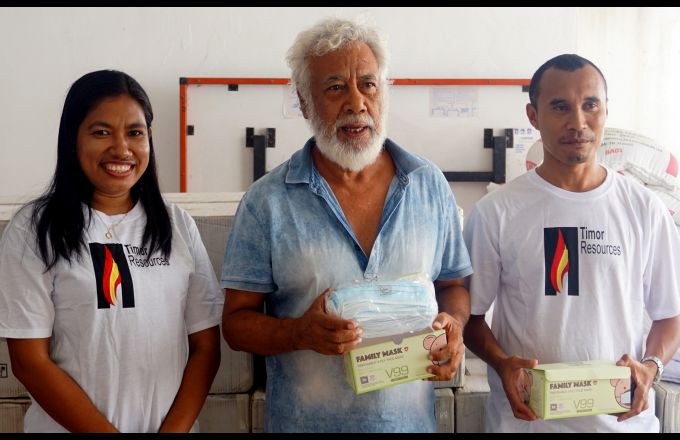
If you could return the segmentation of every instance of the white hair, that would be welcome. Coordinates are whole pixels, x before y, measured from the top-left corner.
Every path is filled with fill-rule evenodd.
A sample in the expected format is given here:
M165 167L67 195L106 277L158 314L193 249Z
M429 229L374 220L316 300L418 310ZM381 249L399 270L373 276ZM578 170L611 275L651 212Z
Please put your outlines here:
M377 60L380 84L386 84L388 55L385 37L376 29L365 24L337 18L327 18L310 28L299 33L294 43L288 51L286 59L292 71L292 81L305 102L307 106L311 105L309 58L315 56L322 56L328 53L342 49L356 42L362 42L369 46Z

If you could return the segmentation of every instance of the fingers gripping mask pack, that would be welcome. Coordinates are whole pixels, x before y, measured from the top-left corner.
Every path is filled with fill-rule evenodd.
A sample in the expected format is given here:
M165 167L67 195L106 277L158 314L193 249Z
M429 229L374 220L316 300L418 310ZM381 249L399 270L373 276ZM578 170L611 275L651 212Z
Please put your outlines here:
M433 376L425 370L433 362L427 359L430 352L446 347L446 335L444 329L433 331L432 324L438 313L434 285L426 275L418 275L398 279L356 282L333 290L326 297L325 305L327 313L345 319L352 320L363 329L362 342L358 347L343 356L347 379L355 393L359 394Z

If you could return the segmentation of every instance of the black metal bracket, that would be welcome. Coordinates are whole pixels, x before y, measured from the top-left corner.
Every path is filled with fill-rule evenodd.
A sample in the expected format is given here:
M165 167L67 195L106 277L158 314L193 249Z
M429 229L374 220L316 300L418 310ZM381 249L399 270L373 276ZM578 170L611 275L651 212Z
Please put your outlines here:
M265 135L254 135L254 127L246 127L246 148L254 148L253 155L253 182L257 181L258 179L266 174L266 148L275 148L275 128L267 128Z
M455 181L464 182L484 182L505 183L506 175L506 148L513 148L513 129L505 129L503 136L493 136L493 129L484 129L484 135L483 148L493 148L492 163L492 172L443 172L447 180L451 182Z

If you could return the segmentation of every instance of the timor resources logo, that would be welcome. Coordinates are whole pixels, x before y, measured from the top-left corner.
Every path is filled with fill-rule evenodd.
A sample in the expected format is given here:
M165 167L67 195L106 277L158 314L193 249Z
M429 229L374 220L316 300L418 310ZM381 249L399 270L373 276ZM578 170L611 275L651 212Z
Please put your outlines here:
M617 239L621 234L601 227L581 226L577 227L564 227L544 228L545 280L545 295L554 296L565 292L569 295L579 296L579 254L585 259L584 268L589 271L596 270L600 261L604 259L614 259L623 258L625 253L625 245Z
M579 296L579 261L578 238L578 228L574 227L559 227L557 228L544 228L545 277L545 295L553 296L566 291L568 295Z
M134 301L134 290L130 271L126 261L125 255L121 244L110 244L90 243L89 245L96 277L97 289L97 305L98 309L107 309L113 306L120 306L122 301L122 308L132 308L135 306Z

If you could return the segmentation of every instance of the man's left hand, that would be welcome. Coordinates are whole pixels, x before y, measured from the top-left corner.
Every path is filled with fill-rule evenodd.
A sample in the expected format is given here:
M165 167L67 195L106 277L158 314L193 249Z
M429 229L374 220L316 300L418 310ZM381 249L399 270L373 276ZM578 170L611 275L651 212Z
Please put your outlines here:
M621 422L630 418L638 415L649 407L648 400L648 393L653 384L653 380L656 374L656 365L650 361L643 364L624 353L621 359L615 365L630 367L631 371L632 380L635 381L636 386L630 411L618 415L617 420Z
M457 319L447 313L442 312L438 314L432 326L434 330L445 329L447 338L447 345L439 350L434 351L427 357L436 364L427 367L427 371L435 375L425 380L434 381L447 381L452 379L459 366L465 351L462 334L464 325Z

